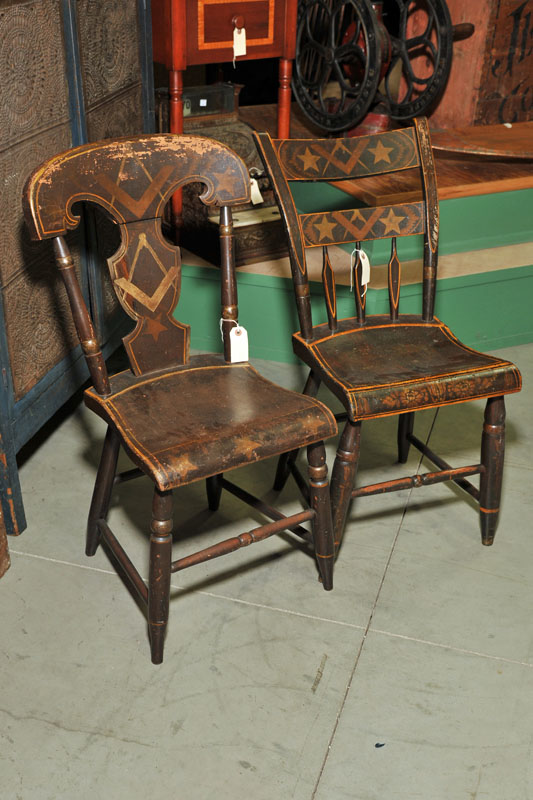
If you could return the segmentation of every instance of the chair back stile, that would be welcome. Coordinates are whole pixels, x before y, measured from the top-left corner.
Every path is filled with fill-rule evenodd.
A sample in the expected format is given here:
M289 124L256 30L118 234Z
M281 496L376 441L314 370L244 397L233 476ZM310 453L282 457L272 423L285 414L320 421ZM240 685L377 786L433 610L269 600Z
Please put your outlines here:
M429 132L428 122L425 118L414 120L419 151L422 186L425 204L425 227L423 269L423 303L422 316L425 323L433 320L434 312L438 258L439 222L439 204L436 172Z
M231 357L230 334L238 319L237 286L236 280L232 213L230 206L223 206L220 211L220 221L219 225L221 282L221 324L225 359L229 362Z
M95 332L93 323L89 313L77 278L73 259L66 242L62 236L53 238L53 246L56 263L60 271L67 294L77 332L91 377L93 383L98 393L105 397L110 394L109 378L105 362Z
M53 238L56 262L62 274L80 339L96 390L104 396L109 392L108 378L89 314L77 280L72 260L63 236L81 221L71 210L77 201L95 202L108 213L121 231L121 243L117 252L107 260L116 295L128 315L136 321L135 329L123 339L132 371L136 375L185 364L189 361L190 328L173 317L181 292L181 267L180 250L163 237L162 222L165 206L176 189L191 181L202 182L206 187L201 197L205 204L221 206L222 260L222 317L228 321L237 319L237 310L230 206L249 200L249 179L242 161L225 145L200 137L161 135L85 145L57 156L31 175L25 189L25 216L33 239ZM231 325L224 325L225 357L229 358L228 331Z
M323 265L322 278L329 328L333 333L338 327L335 277L328 251L330 245L355 243L351 272L358 325L366 324L366 296L362 281L361 242L391 237L391 254L388 270L390 317L393 322L398 319L401 273L396 244L396 237L423 234L424 242L422 318L427 322L433 318L437 260L439 218L435 171L426 119L416 119L414 128L404 129L350 139L310 140L273 140L265 133L254 134L259 152L268 169L289 239L289 253L302 337L311 342L313 335L305 248L323 247ZM420 201L376 207L303 213L297 213L289 186L291 181L332 182L374 176L419 167L422 197Z

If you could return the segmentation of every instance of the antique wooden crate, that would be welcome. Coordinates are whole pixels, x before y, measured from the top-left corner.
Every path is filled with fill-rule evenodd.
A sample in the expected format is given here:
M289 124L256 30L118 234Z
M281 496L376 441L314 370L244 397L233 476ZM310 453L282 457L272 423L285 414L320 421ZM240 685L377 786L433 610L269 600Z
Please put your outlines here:
M475 24L475 33L470 39L454 43L452 68L446 91L431 118L432 127L461 127L466 125L508 123L533 119L533 0L471 0L467 4L460 0L448 0L452 23L471 22Z
M3 239L0 251L0 355L2 379L0 386L0 497L7 533L18 533L26 527L15 454L85 380L86 372L52 254L29 240L22 220L21 195L27 175L47 157L82 142L152 130L151 46L148 14L144 0L0 0L0 180L3 190L0 218ZM81 232L70 238L83 289L95 315L100 338L107 353L116 347L124 323L122 311L114 303L102 257L110 251L115 232L110 225L106 236L96 239L92 217L87 214Z

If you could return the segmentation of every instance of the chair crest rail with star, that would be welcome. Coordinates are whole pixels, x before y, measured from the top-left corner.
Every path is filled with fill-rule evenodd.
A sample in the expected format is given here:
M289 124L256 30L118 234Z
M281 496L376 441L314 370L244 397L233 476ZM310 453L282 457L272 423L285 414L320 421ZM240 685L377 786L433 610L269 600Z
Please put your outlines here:
M415 119L413 127L354 138L319 140L273 140L265 133L253 134L278 202L286 230L300 330L293 335L293 350L311 369L304 393L314 397L322 381L343 403L346 411L336 419L346 419L332 472L331 493L336 549L340 543L351 498L452 480L479 502L482 542L489 546L493 541L499 512L504 452L504 395L521 389L520 371L507 360L483 354L463 345L434 314L439 230L439 211L436 178L427 120ZM290 181L351 181L416 168L420 178L420 200L378 207L298 213L289 187ZM480 463L454 469L413 434L414 413L420 410L480 399L487 398L481 442ZM437 467L436 471L354 488L359 456L362 420L399 414L398 439L398 461L405 463L412 444ZM389 315L367 315L361 242L391 238L391 255L388 267ZM396 238L420 234L424 236L421 315L399 314L401 275ZM335 278L328 246L354 244L352 275L356 316L338 320ZM319 247L323 250L322 280L328 323L313 324L311 309L306 249ZM292 470L296 475L295 453L280 458L275 485L280 490ZM479 489L467 479L479 473Z
M108 424L89 515L85 553L92 556L103 539L147 613L153 663L161 663L168 616L171 574L230 552L288 529L311 543L324 589L331 589L334 548L326 462L323 441L336 433L335 417L322 403L268 382L247 362L232 362L230 331L237 323L237 293L234 267L231 207L249 200L250 182L244 162L227 147L213 140L195 136L153 135L84 145L51 158L30 176L24 192L25 216L33 239L51 239L93 383L85 393L85 403ZM220 207L221 270L221 308L224 355L189 355L190 328L173 317L181 289L180 250L163 237L161 224L165 206L177 188L191 182L203 184L202 202ZM79 201L97 203L119 226L122 244L108 262L114 289L125 311L135 320L135 328L123 339L130 367L110 377L107 371L64 236L81 221L72 208ZM172 490L205 478L210 509L217 510L223 488L261 512L271 521L172 562ZM305 445L308 453L309 475L306 509L286 516L228 480L223 473ZM112 485L143 475L154 481L148 587L107 523ZM121 445L136 466L117 475L117 459ZM311 523L311 533L301 525Z

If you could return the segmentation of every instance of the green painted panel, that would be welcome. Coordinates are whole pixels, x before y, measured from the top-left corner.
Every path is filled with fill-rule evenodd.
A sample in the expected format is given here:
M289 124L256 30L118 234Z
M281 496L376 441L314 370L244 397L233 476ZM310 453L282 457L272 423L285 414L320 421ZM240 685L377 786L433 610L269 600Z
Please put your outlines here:
M487 350L533 341L533 317L531 310L533 295L533 265L442 280L438 281L436 313L465 344ZM291 335L298 327L291 280L240 272L238 276L240 322L248 331L251 357L293 362ZM219 270L184 265L182 277L182 297L175 316L192 327L192 348L218 352L222 350L219 327L220 307ZM421 284L413 284L402 288L401 313L419 313L421 308ZM388 297L386 289L376 290L368 289L367 313L388 313ZM355 312L353 298L348 287L340 287L338 294L339 317L353 316ZM313 318L316 323L326 320L319 284L311 284Z

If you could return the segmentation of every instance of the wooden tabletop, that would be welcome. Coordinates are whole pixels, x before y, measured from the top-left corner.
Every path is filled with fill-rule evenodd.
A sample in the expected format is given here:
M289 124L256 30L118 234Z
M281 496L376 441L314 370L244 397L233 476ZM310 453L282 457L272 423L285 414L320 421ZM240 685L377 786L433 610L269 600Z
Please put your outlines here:
M526 121L512 124L508 123L495 125L473 126L444 130L434 130L431 134L433 149L450 153L460 153L470 155L488 156L510 160L533 160L533 121Z
M510 128L504 125L479 126L441 131L430 131L435 158L439 198L445 199L533 188L533 122L514 123ZM338 187L372 205L383 205L420 199L415 187L417 180L412 171L389 176L363 179L356 182L348 181L337 183Z

